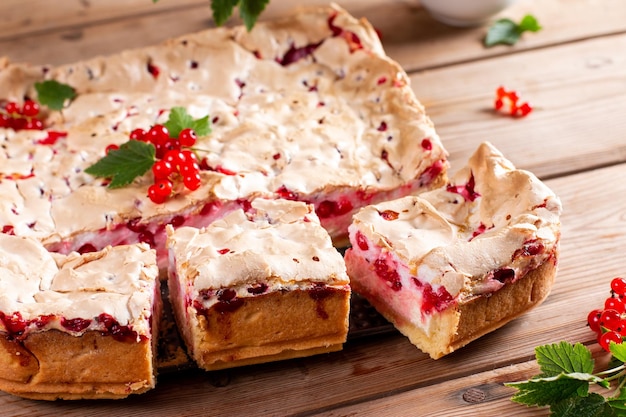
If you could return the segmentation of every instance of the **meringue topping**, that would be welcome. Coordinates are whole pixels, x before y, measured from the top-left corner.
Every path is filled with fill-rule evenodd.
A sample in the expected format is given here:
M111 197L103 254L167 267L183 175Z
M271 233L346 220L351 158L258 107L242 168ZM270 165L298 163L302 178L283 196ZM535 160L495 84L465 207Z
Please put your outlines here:
M352 245L358 249L357 233L361 233L384 252L392 253L399 264L408 266L408 273L435 289L442 287L458 301L472 296L495 291L505 285L497 275L497 271L506 269L508 278L515 280L554 255L560 235L561 204L559 198L543 183L530 172L518 169L489 143L482 143L470 159L467 166L457 172L448 186L413 196L369 206L360 210L354 217L354 222L350 229Z

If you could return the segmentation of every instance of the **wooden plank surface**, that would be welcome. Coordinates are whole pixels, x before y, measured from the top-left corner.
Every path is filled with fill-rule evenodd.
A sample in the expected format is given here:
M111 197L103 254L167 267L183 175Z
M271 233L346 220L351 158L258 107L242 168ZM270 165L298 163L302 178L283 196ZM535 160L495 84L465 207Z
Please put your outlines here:
M480 141L490 140L518 166L529 169L546 180L563 201L564 210L559 273L553 290L546 302L503 328L436 362L430 359L397 333L351 341L341 352L314 357L212 373L193 371L161 376L156 390L121 401L35 402L0 393L0 415L23 416L78 416L245 415L423 415L436 416L545 415L549 413L511 403L503 382L525 379L537 371L532 359L534 346L561 340L580 341L592 346L597 358L604 359L584 321L587 312L603 303L611 277L626 274L622 251L626 243L626 140L626 54L626 4L620 0L522 0L501 14L519 19L525 13L534 13L545 28L540 33L526 35L517 46L485 49L480 42L486 28L454 29L433 21L415 0L339 2L355 15L367 17L382 32L385 49L409 71L416 95L425 104L449 153L453 170L461 166ZM150 0L73 1L4 0L0 7L0 53L14 60L58 64L160 42L164 39L211 26L208 0L161 0L154 6ZM516 89L537 108L528 118L513 119L492 112L494 91L499 84ZM273 0L264 18L275 17L291 7L288 2Z

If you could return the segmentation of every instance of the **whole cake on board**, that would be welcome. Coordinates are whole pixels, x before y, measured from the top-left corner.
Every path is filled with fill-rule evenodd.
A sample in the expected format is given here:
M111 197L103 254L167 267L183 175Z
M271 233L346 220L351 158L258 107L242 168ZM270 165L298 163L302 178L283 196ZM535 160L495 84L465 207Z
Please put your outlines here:
M361 247L354 231L376 204L400 204L442 186L449 193L447 153L401 67L386 56L376 32L367 21L356 19L336 5L305 10L280 20L258 23L250 33L243 27L211 29L148 47L58 67L28 65L0 59L0 227L4 238L28 242L40 255L71 266L119 253L129 264L153 255L147 275L168 271L172 306L188 350L201 367L209 370L338 350L346 339L349 291L344 262L333 247L347 246L352 218L352 244ZM32 398L118 398L154 387L153 344L157 333L100 303L96 310L85 307L71 314L54 308L31 314L31 303L18 292L8 291L0 308L0 363L7 363L2 390ZM137 336L135 344L124 345L139 353L140 375L126 376L125 365L103 368L94 361L85 364L84 378L72 375L65 379L56 365L70 355L88 358L95 342L103 355L120 355L115 335L120 331ZM373 275L368 255L353 249L347 258L351 280L393 324L397 303L384 295L378 303L374 291L364 283ZM523 291L521 275L539 264L547 271L557 252L530 247L522 256L531 260L524 269L485 282ZM67 282L67 291L125 294L124 286L106 266L90 271L109 281L101 288L84 287L74 279ZM242 236L268 236L253 246L237 241L215 241L238 229ZM151 321L159 318L159 295L141 300ZM42 102L45 95L69 89L70 93L57 108ZM24 287L50 273L37 268L22 271ZM241 251L260 268L263 255L273 253L260 271L246 266ZM302 326L285 312L293 308L310 323ZM89 324L83 330L58 324L67 319ZM456 301L462 293L459 282L445 291ZM480 335L455 336L454 347ZM280 323L289 323L289 333L272 333ZM16 352L32 355L37 361L16 360ZM285 238L281 233L292 228L303 232ZM381 242L371 237L367 247L376 248ZM438 281L423 281L439 292ZM433 357L449 352L445 348L431 352ZM484 291L499 294L491 285ZM16 322L26 325L16 333ZM482 201L493 198L485 192Z

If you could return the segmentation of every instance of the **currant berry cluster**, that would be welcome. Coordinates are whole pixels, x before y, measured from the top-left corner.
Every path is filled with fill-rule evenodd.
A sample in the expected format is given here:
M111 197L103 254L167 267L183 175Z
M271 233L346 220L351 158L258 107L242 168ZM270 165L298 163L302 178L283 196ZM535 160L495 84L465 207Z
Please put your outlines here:
M163 125L157 124L146 131L138 128L131 132L130 139L142 141L152 144L156 150L155 155L157 159L152 166L152 171L154 178L154 183L148 188L148 197L155 203L159 204L165 202L174 192L175 184L182 183L185 188L192 191L198 189L201 184L200 169L196 155L190 148L196 143L197 137L195 131L190 128L183 129L177 137L171 137L167 128ZM110 145L107 150L115 149L116 145Z
M40 111L40 107L38 103L27 98L21 106L16 102L11 101L5 104L0 110L0 128L10 128L17 131L22 130L43 130L44 126L43 121L38 118Z
M508 104L508 114L514 117L523 117L528 115L533 109L528 102L520 102L519 94L514 90L507 90L501 86L496 91L496 98L494 102L494 108L498 111L505 111L505 104Z
M611 280L611 296L606 299L604 305L604 309L594 309L588 315L587 321L590 329L596 333L598 342L605 351L609 352L609 346L611 341L620 344L626 336L626 278L617 277Z

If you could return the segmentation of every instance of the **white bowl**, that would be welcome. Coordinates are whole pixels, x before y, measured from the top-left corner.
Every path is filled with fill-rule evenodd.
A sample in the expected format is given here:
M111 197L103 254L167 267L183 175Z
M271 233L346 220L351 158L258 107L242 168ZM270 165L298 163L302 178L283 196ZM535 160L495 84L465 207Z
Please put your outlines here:
M448 25L465 27L481 25L488 21L494 15L498 13L515 2L517 0L421 0L421 4L429 13L434 18Z

